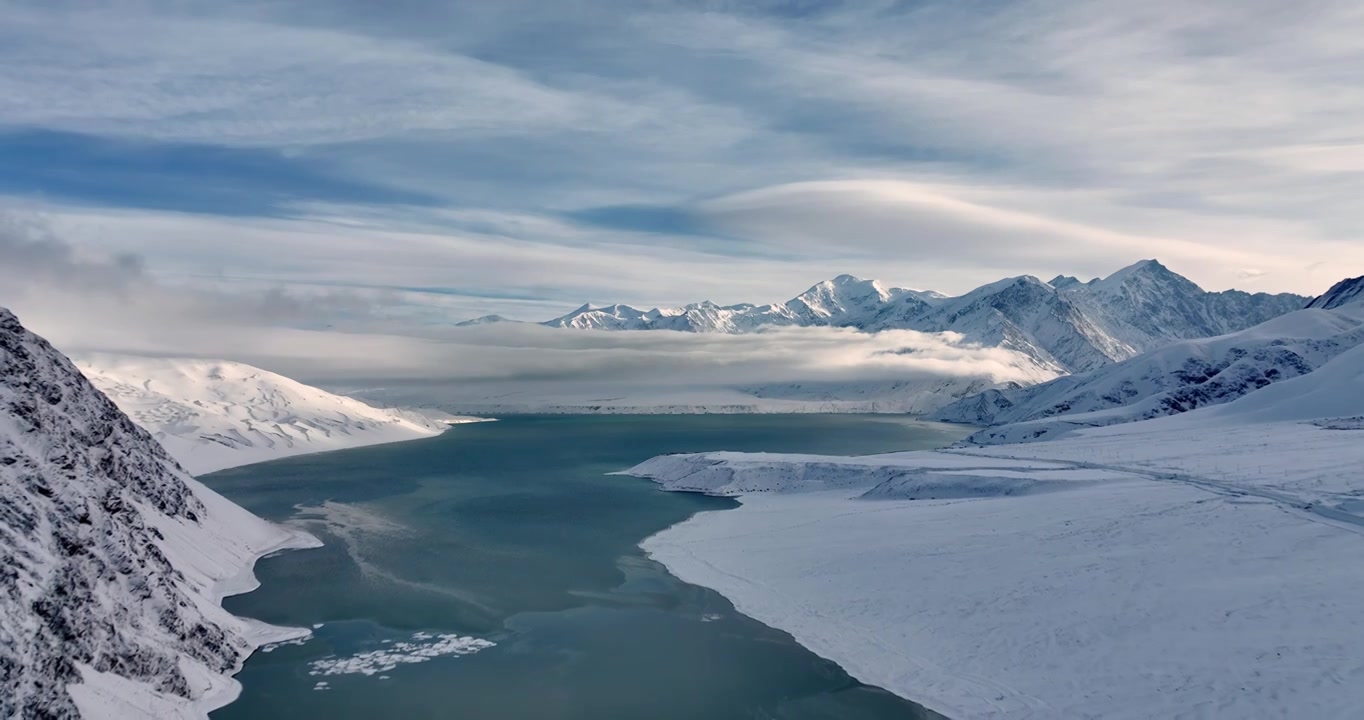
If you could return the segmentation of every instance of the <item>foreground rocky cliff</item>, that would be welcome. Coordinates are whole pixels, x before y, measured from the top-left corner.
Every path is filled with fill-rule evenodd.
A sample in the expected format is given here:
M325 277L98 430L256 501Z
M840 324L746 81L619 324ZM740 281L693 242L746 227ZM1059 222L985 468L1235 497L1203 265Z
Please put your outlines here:
M0 308L0 718L127 717L198 717L236 695L230 676L259 643L302 634L234 618L218 605L223 595L255 587L249 572L256 558L272 550L315 544L315 540L268 524L194 481L158 444L89 383L66 357L23 327L11 312Z

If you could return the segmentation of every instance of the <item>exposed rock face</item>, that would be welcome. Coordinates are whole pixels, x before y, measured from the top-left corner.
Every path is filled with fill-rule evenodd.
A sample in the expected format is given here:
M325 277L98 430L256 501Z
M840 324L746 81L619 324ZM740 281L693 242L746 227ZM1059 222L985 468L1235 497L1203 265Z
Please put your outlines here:
M185 662L211 673L230 673L253 646L221 620L230 617L205 596L203 583L191 581L169 556L162 527L197 527L210 514L185 473L146 432L139 428L43 339L27 331L8 310L0 308L0 689L0 718L66 718L79 716L68 690L87 668L146 684L153 693L190 700L197 691L184 672Z

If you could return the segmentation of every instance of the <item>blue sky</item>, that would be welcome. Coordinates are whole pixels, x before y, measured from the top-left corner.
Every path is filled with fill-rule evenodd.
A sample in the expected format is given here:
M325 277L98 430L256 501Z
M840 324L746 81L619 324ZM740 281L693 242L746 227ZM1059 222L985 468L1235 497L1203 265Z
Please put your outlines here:
M16 238L0 246L18 268L18 243L54 243L57 255L87 267L138 257L136 285L248 303L266 292L289 298L297 313L259 313L260 322L318 328L455 321L487 313L542 320L587 302L779 301L824 278L847 272L954 294L1009 274L1097 276L1152 255L1206 287L1315 293L1364 267L1364 11L1357 2L1030 0L1010 2L664 2L365 2L23 2L0 0L0 205ZM25 272L0 302L32 306L60 288Z

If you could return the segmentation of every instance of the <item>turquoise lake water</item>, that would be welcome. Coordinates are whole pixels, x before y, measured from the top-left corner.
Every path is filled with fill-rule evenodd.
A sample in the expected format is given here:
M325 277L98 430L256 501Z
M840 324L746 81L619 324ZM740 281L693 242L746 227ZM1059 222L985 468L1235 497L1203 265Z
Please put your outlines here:
M859 454L940 447L967 434L960 428L885 416L826 415L708 416L526 416L463 426L431 439L293 458L215 473L202 480L259 515L281 522L305 523L327 546L268 557L256 566L262 588L225 601L231 612L281 625L317 627L309 641L254 654L238 677L245 687L240 700L212 714L215 720L278 718L488 718L655 719L730 718L851 719L939 717L884 691L860 684L835 665L806 651L787 635L741 615L719 594L679 581L637 549L639 541L696 513L734 507L733 500L659 491L651 481L609 475L660 453L722 450Z

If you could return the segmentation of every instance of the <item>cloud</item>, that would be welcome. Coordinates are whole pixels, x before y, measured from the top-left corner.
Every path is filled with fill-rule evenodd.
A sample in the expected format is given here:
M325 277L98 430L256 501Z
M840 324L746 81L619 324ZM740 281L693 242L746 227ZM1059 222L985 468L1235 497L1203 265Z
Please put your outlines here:
M1276 267L1275 282L1310 294L1330 285L1339 267L1303 268L1302 258L1310 245L1271 231L1280 227L1263 224L1257 230L1224 224L1224 234L1191 239L1148 232L1142 226L1129 231L1103 224L1068 219L1063 209L1066 199L1077 199L1074 193L960 186L885 179L826 181L777 185L698 203L696 214L724 232L757 244L781 245L792 253L814 258L838 253L848 258L875 257L893 267L897 263L917 263L923 276L940 277L989 271L1005 275L1028 273L1102 276L1137 257L1157 257L1211 289L1222 290L1269 274L1242 272L1245 267ZM1329 252L1344 265L1364 265L1364 243L1340 245L1324 242L1315 245L1316 252ZM1113 212L1110 221L1125 214ZM1039 210L1016 209L1031 205Z
M496 324L441 332L437 340L457 349L460 366L443 371L455 378L474 381L509 380L603 381L630 383L652 382L662 385L720 385L798 380L914 380L935 377L986 377L999 381L1035 380L1045 373L1014 351L972 345L954 333L923 333L905 330L869 334L850 329L830 328L775 328L750 335L702 334L662 331L635 332L567 331L534 325Z
M213 287L162 284L149 275L136 255L95 258L68 244L33 217L0 214L0 303L14 310L27 325L67 352L109 351L160 356L194 356L242 361L303 379L335 382L414 380L430 382L685 387L719 387L789 381L898 381L945 377L979 377L1001 382L1047 379L1050 375L1016 352L967 344L957 335L896 331L873 334L834 328L783 328L747 335L695 334L662 331L627 333L569 331L516 323L463 328L402 317L399 297L336 291L306 295L269 288L257 294L223 292Z
M343 322L443 322L488 313L541 320L585 301L643 305L781 300L840 271L878 277L892 284L958 293L1008 274L1098 275L1153 255L1206 287L1317 293L1361 264L1361 141L1364 10L1350 0L1320 0L1303 7L1274 2L1016 0L1010 3L743 3L652 0L625 8L608 2L374 3L114 1L97 6L0 0L0 152L29 166L5 190L47 202L55 228L80 256L130 253L143 258L142 281L245 298L273 289L293 298L358 298L372 310L337 313ZM81 152L34 152L33 134L85 138ZM139 211L150 208L210 211L227 217ZM143 163L120 159L145 147Z

